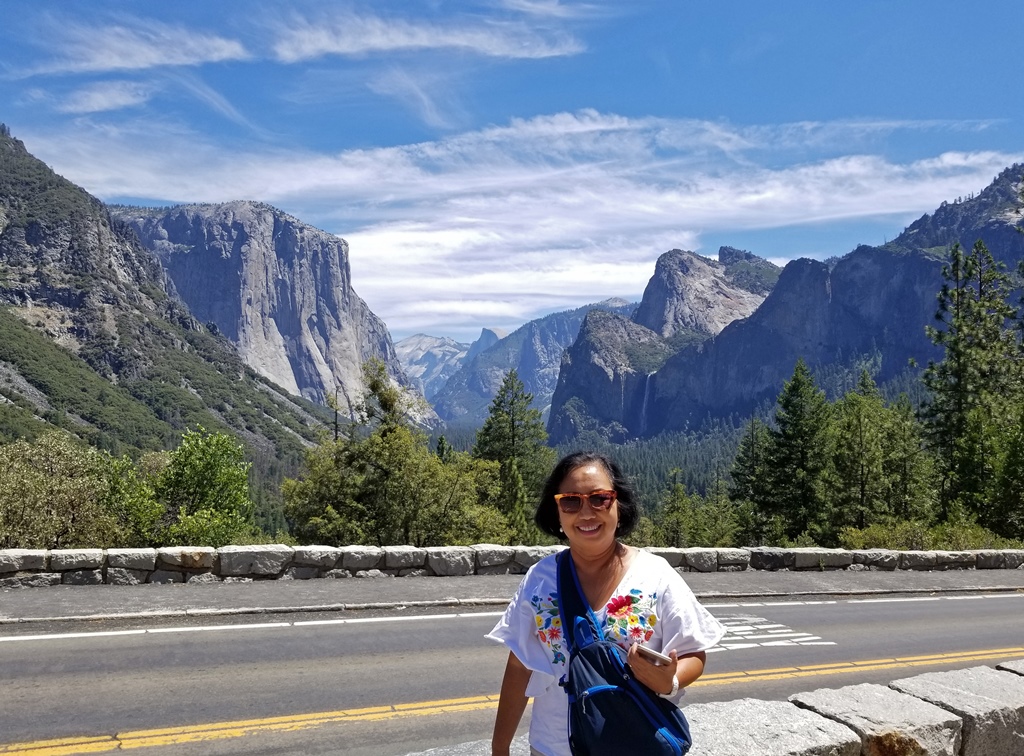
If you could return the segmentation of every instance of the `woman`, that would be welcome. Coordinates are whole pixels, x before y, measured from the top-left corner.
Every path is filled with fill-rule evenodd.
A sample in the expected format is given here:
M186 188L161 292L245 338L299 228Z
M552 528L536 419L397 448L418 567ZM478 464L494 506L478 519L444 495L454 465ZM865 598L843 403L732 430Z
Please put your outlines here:
M604 455L582 452L566 456L556 465L545 485L534 521L544 531L567 542L582 591L607 636L628 650L627 660L636 678L653 691L668 696L692 683L703 674L707 649L719 642L725 630L697 601L679 574L662 558L619 542L634 529L639 513L633 492L618 466ZM504 644L509 650L492 740L492 756L506 756L529 699L534 698L529 739L533 756L570 756L567 732L568 698L558 683L565 671L568 653L559 617L555 555L548 556L530 568L499 623L487 636ZM639 643L669 655L674 664L660 666L637 653Z

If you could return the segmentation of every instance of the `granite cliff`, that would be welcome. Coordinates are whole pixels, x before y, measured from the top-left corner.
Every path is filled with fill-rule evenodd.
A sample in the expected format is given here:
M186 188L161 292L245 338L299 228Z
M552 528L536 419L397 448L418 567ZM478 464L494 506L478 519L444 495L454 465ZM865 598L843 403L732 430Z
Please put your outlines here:
M234 344L251 369L293 393L322 404L338 388L352 402L363 392L362 363L372 358L382 359L394 380L410 387L385 325L352 290L347 243L338 237L312 227L266 204L241 201L214 205L188 205L159 209L117 207L112 212L133 228L145 245L159 257L177 292L199 320L213 325Z

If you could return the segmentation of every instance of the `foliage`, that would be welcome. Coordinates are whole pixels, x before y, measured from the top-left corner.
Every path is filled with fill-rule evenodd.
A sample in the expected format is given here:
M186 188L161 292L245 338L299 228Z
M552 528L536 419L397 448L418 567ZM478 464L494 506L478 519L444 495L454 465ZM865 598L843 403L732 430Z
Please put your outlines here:
M195 430L186 431L177 449L170 453L168 465L156 480L155 497L164 507L165 533L162 540L171 545L203 544L217 547L251 537L252 504L249 497L248 463L244 461L244 448L228 434L208 432L201 425Z
M475 459L466 453L442 448L444 459L431 450L427 436L409 424L405 396L389 380L381 362L372 361L363 366L367 392L357 406L353 420L337 440L326 440L307 452L304 476L286 481L284 488L285 510L299 542L335 545L370 543L378 545L407 544L426 546L482 542L507 542L511 536L505 516L494 505L500 495L498 462Z
M936 550L962 550L1024 548L1024 541L1003 538L974 523L945 523L930 527L925 522L918 520L909 520L874 524L864 529L846 528L840 535L840 546L847 549Z

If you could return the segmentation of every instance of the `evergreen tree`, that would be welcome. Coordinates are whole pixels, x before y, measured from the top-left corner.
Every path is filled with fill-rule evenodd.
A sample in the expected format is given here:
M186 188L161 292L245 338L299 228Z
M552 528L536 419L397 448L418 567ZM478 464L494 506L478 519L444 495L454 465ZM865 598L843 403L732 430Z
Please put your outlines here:
M511 508L516 500L514 490L519 484L523 487L526 502L537 502L544 481L555 461L555 451L546 445L547 435L539 411L530 407L533 397L526 391L515 370L509 370L490 405L489 414L477 435L473 456L479 459L496 461L502 466L502 500L506 515L513 513ZM516 483L515 474L520 476L521 483Z
M885 511L898 521L930 522L934 516L935 501L934 458L924 447L923 429L915 414L910 402L905 395L901 395L886 411L882 436Z
M770 510L771 478L770 461L772 454L772 437L768 427L756 417L752 417L740 441L730 473L731 483L728 490L729 496L739 512L746 513L740 520L737 535L741 543L753 545L766 543L769 534L773 529L766 514Z
M1019 347L1011 326L1015 313L1006 301L1010 286L1009 277L980 240L966 256L958 244L952 248L949 261L943 268L943 280L936 317L940 327L928 327L928 337L945 351L942 361L929 363L923 378L933 397L924 412L929 439L937 457L940 479L940 518L944 521L961 509L991 524L992 514L987 489L997 465L997 437L1005 428L1005 419L1019 391Z
M885 430L885 410L881 396L866 369L861 374L856 390L846 394L834 407L834 430L836 441L829 484L829 495L831 507L836 515L832 524L834 537L843 526L851 526L862 529L884 518L886 514L883 437Z
M830 453L830 409L823 391L817 387L808 368L802 358L797 361L793 375L785 384L779 397L775 417L776 429L772 431L771 494L765 505L767 515L781 517L785 536L791 540L808 535L812 538L827 531L827 525L832 518L823 492Z

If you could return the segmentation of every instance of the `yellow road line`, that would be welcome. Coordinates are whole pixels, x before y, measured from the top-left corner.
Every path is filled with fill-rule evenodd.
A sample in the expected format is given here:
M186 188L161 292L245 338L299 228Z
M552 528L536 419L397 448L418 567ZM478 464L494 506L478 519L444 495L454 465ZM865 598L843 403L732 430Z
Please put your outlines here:
M53 739L0 745L0 756L65 756L174 745L240 737L262 732L289 732L335 723L384 720L394 718L474 711L495 708L498 701L498 695L481 696L380 706L185 726L131 731L105 736ZM690 687L696 687L825 675L1010 658L1024 656L1024 646L971 652L949 653L731 672L706 674Z

